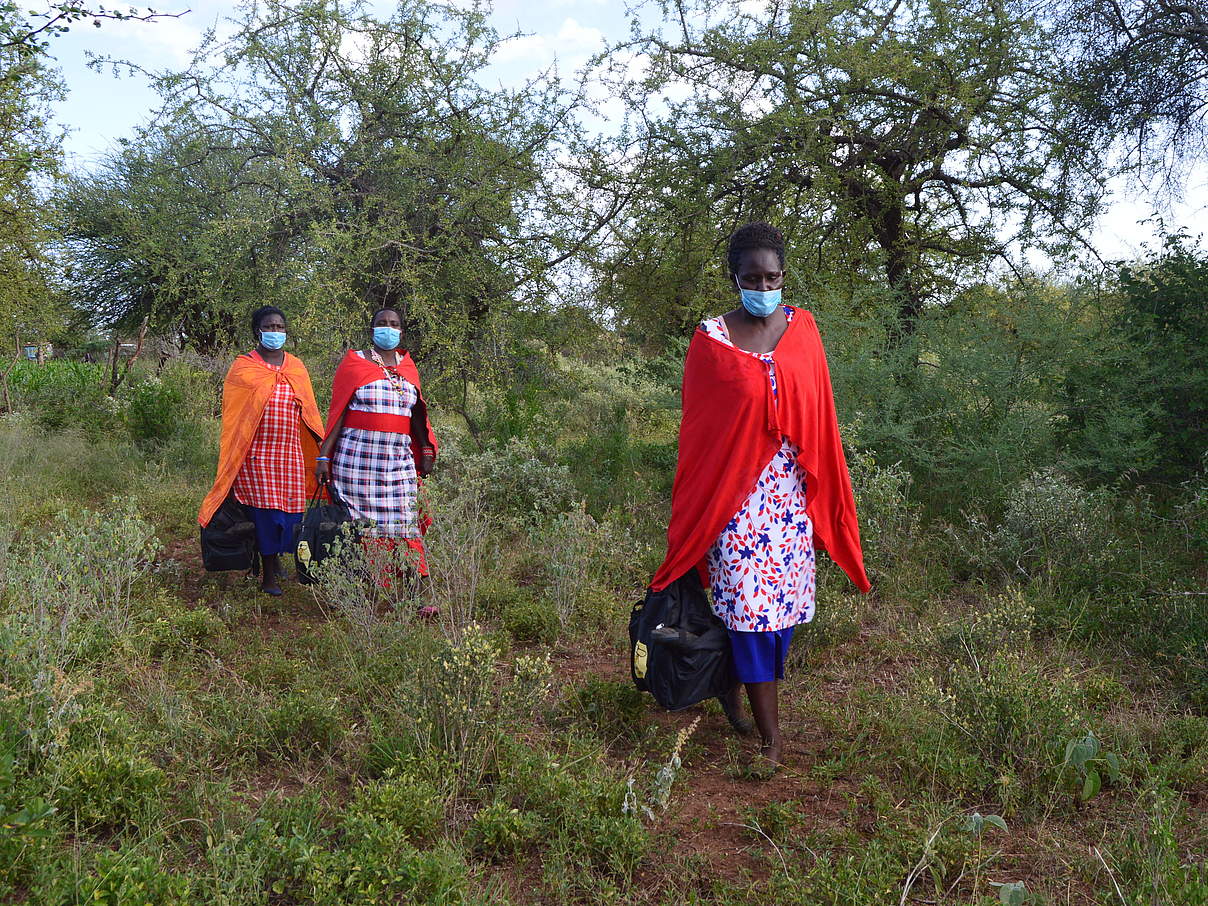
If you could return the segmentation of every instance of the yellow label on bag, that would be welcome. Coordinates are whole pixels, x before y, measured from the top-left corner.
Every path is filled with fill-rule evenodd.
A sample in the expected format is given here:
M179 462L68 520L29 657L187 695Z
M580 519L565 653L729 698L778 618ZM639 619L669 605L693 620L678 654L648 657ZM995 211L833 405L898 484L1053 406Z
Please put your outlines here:
M311 554L308 543L305 541L300 541L297 547L296 554L297 559L306 565L311 559Z
M637 642L635 647L634 658L634 672L636 677L640 679L645 677L647 668L647 646L641 642Z

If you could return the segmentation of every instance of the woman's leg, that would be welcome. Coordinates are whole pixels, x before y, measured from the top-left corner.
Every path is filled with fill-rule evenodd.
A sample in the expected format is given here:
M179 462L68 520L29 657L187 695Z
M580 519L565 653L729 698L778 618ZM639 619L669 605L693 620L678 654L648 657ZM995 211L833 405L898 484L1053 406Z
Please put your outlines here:
M778 682L774 680L769 682L745 683L755 723L762 736L760 754L777 765L781 762L782 746L778 718Z
M279 583L279 554L262 554L262 591L278 597L282 593Z
M741 684L737 683L730 691L717 697L724 713L735 732L744 736L750 733L754 728L752 722L743 716L740 692Z

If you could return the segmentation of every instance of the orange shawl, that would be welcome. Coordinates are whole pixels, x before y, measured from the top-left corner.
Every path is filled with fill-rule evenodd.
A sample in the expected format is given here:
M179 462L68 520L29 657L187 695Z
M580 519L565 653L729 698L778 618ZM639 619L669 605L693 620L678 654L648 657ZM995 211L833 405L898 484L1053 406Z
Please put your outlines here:
M219 460L215 483L203 502L198 517L199 525L206 526L228 495L241 468L266 406L278 381L286 380L301 403L301 422L306 429L300 433L309 495L313 495L317 486L314 476L314 468L320 442L323 436L323 422L315 400L310 377L302 360L286 352L282 369L273 371L252 355L241 355L233 362L224 380Z

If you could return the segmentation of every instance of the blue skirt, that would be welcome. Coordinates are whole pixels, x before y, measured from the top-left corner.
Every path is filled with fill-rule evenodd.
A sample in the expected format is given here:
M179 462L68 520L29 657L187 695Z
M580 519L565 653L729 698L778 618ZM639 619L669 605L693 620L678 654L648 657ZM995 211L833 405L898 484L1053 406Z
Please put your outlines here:
M293 552L295 531L302 518L303 513L289 513L274 509L245 506L255 526L257 544L260 554L269 556Z
M780 630L767 632L757 632L729 630L738 681L744 683L760 683L784 679L784 663L795 627L788 627Z

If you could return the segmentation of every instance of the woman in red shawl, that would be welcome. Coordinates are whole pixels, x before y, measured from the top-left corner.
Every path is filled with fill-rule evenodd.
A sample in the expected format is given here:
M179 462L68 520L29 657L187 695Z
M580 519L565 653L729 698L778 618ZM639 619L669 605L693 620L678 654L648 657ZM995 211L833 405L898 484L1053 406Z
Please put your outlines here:
M659 591L695 567L711 589L713 610L729 629L738 680L745 685L762 742L760 753L774 767L781 762L782 743L778 719L778 686L794 627L814 617L815 543L822 545L862 592L869 589L862 558L853 495L839 436L826 358L810 312L780 304L785 275L784 240L779 231L765 223L752 223L736 231L729 241L728 266L741 306L701 323L692 340L685 365L679 451L666 558L651 586ZM739 732L749 732L736 688L721 700L728 718Z
M373 314L371 347L363 351L351 349L341 362L335 376L325 438L316 465L316 476L321 483L330 481L355 518L372 524L366 533L369 545L391 550L400 540L417 553L420 574L426 574L421 536L424 529L418 503L418 479L427 476L435 466L436 444L420 389L419 373L408 352L401 347L401 319L398 312L386 307Z

